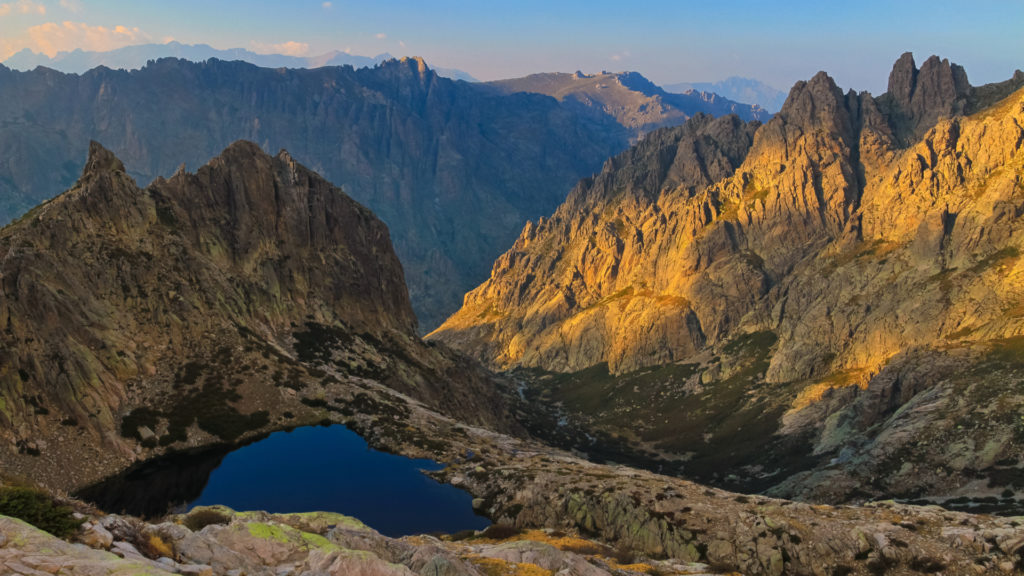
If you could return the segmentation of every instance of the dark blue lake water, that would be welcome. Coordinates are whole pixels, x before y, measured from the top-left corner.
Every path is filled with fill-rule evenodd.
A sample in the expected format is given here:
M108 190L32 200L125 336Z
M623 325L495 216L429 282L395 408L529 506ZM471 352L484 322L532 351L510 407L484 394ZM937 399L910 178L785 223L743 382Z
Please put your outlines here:
M331 511L353 516L382 533L391 536L485 528L490 521L473 513L470 494L450 486L438 483L419 471L441 468L435 461L405 458L371 449L361 437L342 425L325 427L304 427L285 432L276 432L263 439L226 453L183 455L150 463L81 493L82 498L94 501L108 511L154 515L185 502L188 508L200 505L222 504L237 510L262 510L273 512Z
M485 528L490 522L473 513L470 494L427 477L420 470L439 470L441 466L430 460L411 459L370 449L362 438L342 425L326 427L302 427L289 432L279 432L227 454L219 467L213 471L200 496L190 506L222 504L238 510L263 510L274 512L331 511L353 516L386 535L398 535Z

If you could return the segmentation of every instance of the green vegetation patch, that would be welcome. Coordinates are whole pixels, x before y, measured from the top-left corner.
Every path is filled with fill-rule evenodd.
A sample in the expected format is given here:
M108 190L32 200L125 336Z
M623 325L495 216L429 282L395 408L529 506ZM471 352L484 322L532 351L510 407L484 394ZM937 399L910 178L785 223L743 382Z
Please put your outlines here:
M161 420L167 420L167 433L160 437L158 443L163 446L187 440L187 429L195 422L203 430L226 441L233 441L245 433L266 426L270 421L268 411L258 411L251 414L242 414L231 404L242 399L235 389L238 385L237 381L227 382L223 373L204 364L192 361L185 364L177 376L174 386L177 393L166 410L157 410L146 407L136 408L122 418L121 431L123 436L143 440L139 432L139 426L145 426L156 432ZM148 439L144 444L152 447L158 441L154 439Z
M249 534L257 538L285 543L290 542L289 534L282 527L270 524L258 522L250 522L245 525Z
M5 486L0 488L0 514L20 519L42 530L61 538L68 538L78 530L82 522L74 518L73 511L70 507L59 504L47 493L39 489L22 486Z
M293 332L296 353L300 361L307 362L317 362L325 364L332 364L332 352L338 348L350 345L354 339L350 332L341 327L325 325L307 321L305 331Z
M1024 336L1016 336L1007 338L989 341L990 349L985 359L990 363L998 365L1001 367L1017 369L1024 368Z

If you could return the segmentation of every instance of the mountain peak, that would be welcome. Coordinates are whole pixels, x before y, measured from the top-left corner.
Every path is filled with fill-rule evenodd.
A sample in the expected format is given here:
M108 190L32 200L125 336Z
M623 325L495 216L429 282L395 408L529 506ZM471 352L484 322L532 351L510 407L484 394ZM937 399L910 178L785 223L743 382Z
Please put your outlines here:
M399 59L389 58L382 63L382 66L386 66L389 63L394 63L398 65L397 68L401 70L408 70L413 71L421 76L425 75L431 71L425 60L421 57L417 56L406 56Z
M889 76L887 92L899 101L909 101L912 95L915 84L918 71L913 56L912 52L905 52L897 59Z
M965 113L972 90L965 71L961 66L933 54L917 69L912 53L906 51L896 62L890 74L886 98L895 122L897 132L905 142L920 137L939 117Z
M114 154L99 143L95 141L90 141L88 158L83 171L83 177L92 174L100 174L114 172L126 172L125 168L123 164Z
M778 116L785 119L786 123L802 127L806 129L815 126L828 126L840 131L848 122L839 117L839 110L845 111L844 95L835 82L826 72L821 71L809 80L797 82L791 90L789 95Z
M229 157L246 156L267 156L257 144L248 140L240 139L228 145L221 154L221 156Z

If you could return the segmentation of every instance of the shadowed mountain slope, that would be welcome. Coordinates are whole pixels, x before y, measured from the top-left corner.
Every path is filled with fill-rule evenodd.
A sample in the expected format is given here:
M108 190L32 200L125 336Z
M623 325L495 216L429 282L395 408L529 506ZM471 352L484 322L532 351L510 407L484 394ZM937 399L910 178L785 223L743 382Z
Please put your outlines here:
M172 174L180 164L197 167L237 139L251 140L270 153L284 148L367 205L389 225L408 278L412 302L423 327L430 329L458 307L462 293L485 278L491 262L515 237L524 222L554 209L574 182L597 169L606 158L626 147L629 133L612 119L584 114L544 96L523 94L505 96L472 84L439 77L420 59L389 60L374 68L326 67L311 70L260 68L243 62L159 60L133 72L97 68L79 76L42 68L20 73L0 67L0 221L9 220L69 187L78 176L89 139L101 140L124 161L131 175L143 184Z
M0 455L4 470L62 487L78 485L160 451L247 438L264 431L318 421L333 414L374 416L390 405L417 401L467 422L511 430L489 375L442 347L425 345L419 340L401 269L384 224L365 208L283 151L273 158L252 143L238 141L193 174L183 171L139 189L115 155L93 142L83 175L71 189L0 230L0 435L5 440ZM393 426L381 420L375 427L379 434Z

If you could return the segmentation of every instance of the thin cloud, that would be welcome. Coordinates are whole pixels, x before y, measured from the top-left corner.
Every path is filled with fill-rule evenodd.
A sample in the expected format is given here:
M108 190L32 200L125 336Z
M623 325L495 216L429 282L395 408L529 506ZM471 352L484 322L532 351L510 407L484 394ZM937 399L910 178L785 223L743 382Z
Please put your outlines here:
M374 36L378 39L382 40L387 38L387 36L385 33L381 32L382 33L378 33Z
M609 56L609 59L614 62L620 62L625 59L630 57L630 51L624 51L622 52L613 54Z
M59 4L63 8L67 10L76 14L82 12L83 8L82 2L79 0L60 0Z
M332 8L333 4L329 1L326 1L322 3L322 8L326 10L328 10Z
M14 4L8 3L0 4L0 16L4 16L12 13L29 15L30 14L45 15L46 11L45 5L27 0L20 0Z
M61 51L70 51L78 48L88 51L107 51L126 46L150 41L151 37L137 27L118 25L110 28L103 26L91 26L83 22L65 21L61 23L49 22L28 28L27 32L28 40L27 47L52 57Z
M276 44L270 43L254 42L250 43L253 51L262 54L280 54L292 56L303 56L308 54L310 49L310 44L301 42L291 41Z

